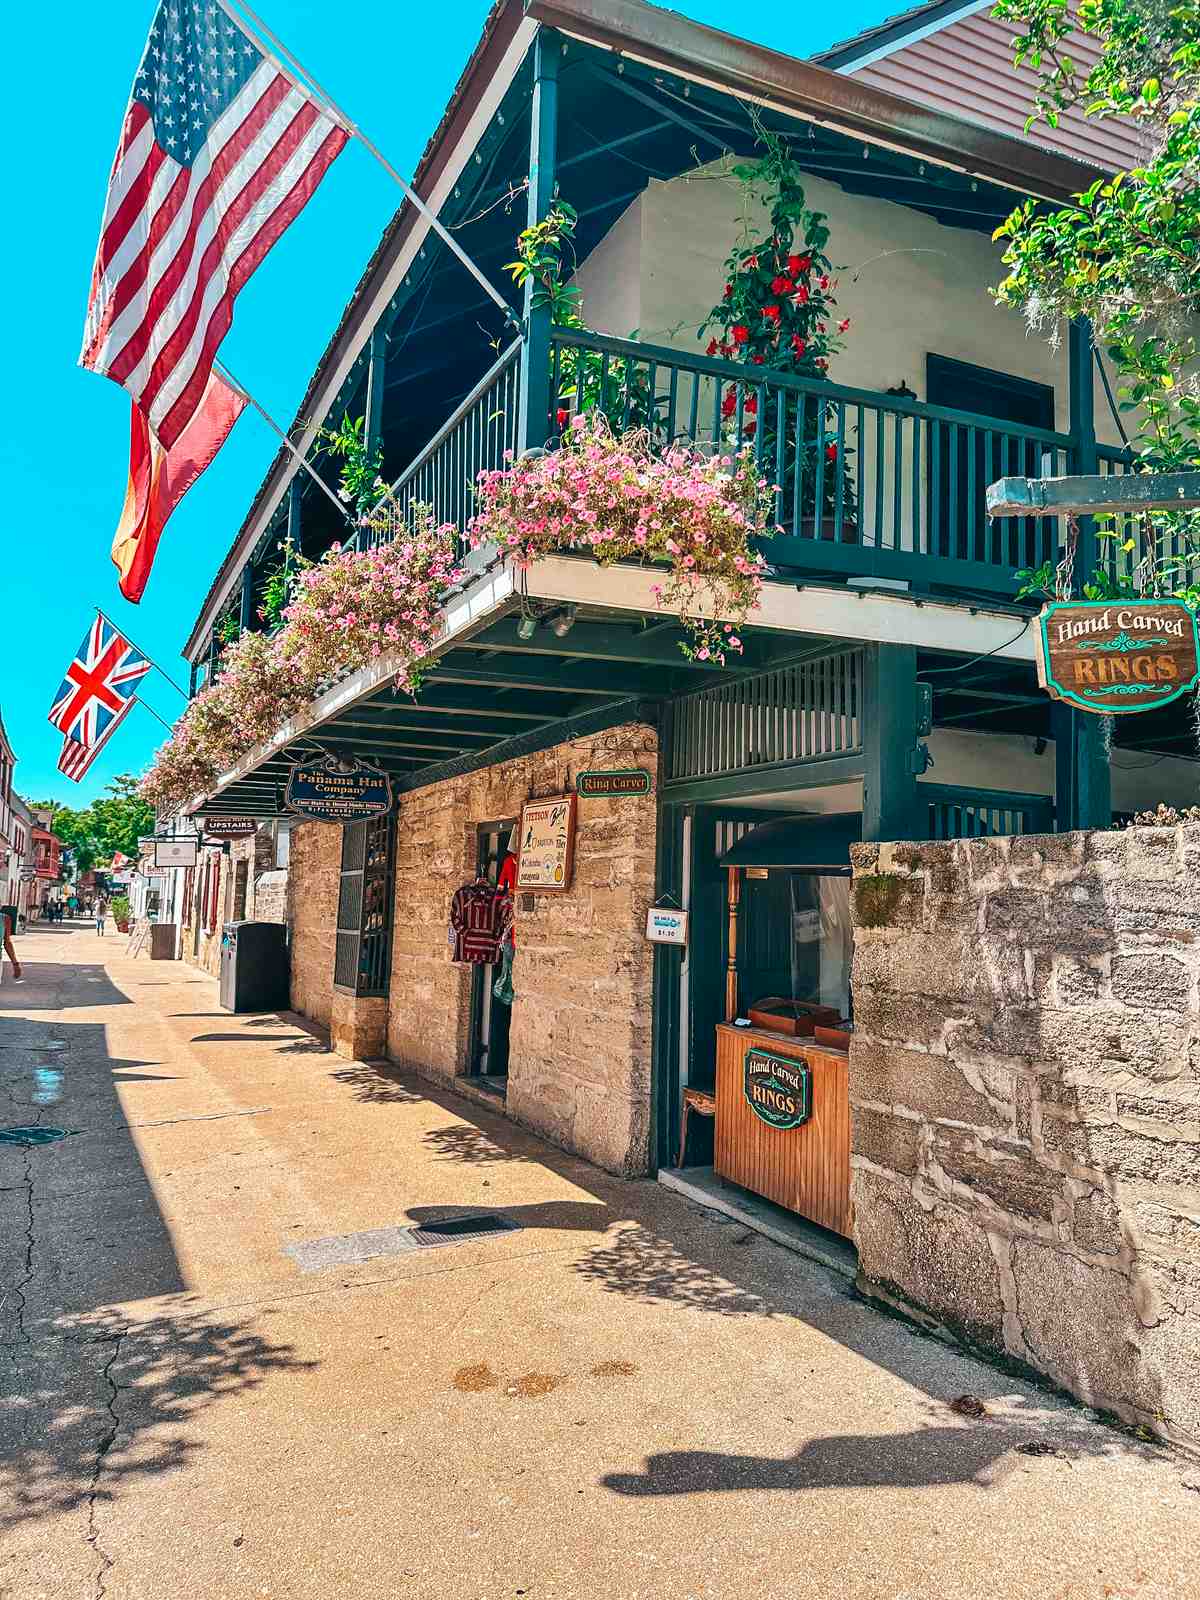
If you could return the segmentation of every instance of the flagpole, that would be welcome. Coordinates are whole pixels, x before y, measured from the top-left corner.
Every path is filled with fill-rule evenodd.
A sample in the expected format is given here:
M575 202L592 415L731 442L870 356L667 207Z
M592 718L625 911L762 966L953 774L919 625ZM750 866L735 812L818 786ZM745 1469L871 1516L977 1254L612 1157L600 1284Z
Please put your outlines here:
M304 454L283 429L245 387L230 372L223 362L214 359L213 368L222 380L245 399L267 424L291 453L295 460L308 474L335 506L341 515L354 527L354 520L348 507L321 477Z
M174 733L173 725L169 723L146 702L135 694L134 698L136 703L140 705L159 721L162 726L167 729L168 733Z
M436 215L375 145L345 113L245 0L235 0L249 19L276 48L283 61L269 51L265 51L285 75L304 92L314 91L324 102L329 111L348 133L359 141L398 185L409 200L456 257L504 314L507 321L520 329L520 320L516 312L453 237ZM252 42L261 49L261 41L255 39L243 19L232 9L231 0L216 0L219 6Z
M191 699L186 691L165 672L152 657L132 640L124 628L116 623L97 606L96 609L99 616L148 661L153 669L159 672L174 689L186 700ZM163 723L169 728L170 724Z

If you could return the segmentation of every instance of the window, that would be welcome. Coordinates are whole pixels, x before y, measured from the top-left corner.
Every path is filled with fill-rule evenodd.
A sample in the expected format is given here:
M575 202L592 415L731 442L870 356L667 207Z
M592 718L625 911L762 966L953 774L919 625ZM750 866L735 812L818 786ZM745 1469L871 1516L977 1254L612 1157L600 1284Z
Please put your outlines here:
M235 866L233 893L232 920L237 921L244 920L246 916L248 873L249 863L245 860L238 860Z
M390 945L394 891L394 819L390 816L344 826L335 947L334 985L361 996L386 995L390 976Z

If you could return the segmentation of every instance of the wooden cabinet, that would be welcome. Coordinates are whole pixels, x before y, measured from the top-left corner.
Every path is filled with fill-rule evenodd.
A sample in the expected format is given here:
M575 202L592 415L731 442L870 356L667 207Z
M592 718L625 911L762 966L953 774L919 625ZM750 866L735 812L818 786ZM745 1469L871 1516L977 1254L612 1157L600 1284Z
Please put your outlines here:
M850 1121L848 1087L848 1058L845 1052L815 1047L806 1041L766 1030L721 1024L717 1028L715 1171L721 1176L846 1237L851 1235L849 1196L850 1164ZM746 1055L753 1049L807 1065L810 1075L810 1116L794 1128L772 1128L757 1115L746 1098L745 1081Z

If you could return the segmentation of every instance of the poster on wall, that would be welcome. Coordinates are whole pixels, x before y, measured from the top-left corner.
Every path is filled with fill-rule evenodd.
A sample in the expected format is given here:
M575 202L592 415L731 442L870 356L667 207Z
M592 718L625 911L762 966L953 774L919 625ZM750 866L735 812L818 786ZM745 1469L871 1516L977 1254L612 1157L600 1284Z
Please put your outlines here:
M577 800L575 793L527 802L521 810L516 889L528 891L559 892L569 889L573 864Z
M1109 715L1146 711L1172 702L1195 687L1200 678L1200 642L1195 615L1183 602L1168 600L1104 602L1059 602L1044 607L1037 621L1035 641L1039 683L1050 696L1088 712Z

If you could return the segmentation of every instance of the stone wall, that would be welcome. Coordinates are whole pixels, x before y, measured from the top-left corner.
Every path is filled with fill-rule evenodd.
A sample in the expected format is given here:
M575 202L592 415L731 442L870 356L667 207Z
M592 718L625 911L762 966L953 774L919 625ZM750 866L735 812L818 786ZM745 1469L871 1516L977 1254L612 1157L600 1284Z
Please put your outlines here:
M653 896L656 804L653 796L579 800L573 883L568 893L533 896L531 908L519 898L507 1112L548 1138L618 1174L642 1174L648 1168L652 948L644 938L646 910ZM570 792L578 770L615 763L596 756L596 739L584 739L402 796L397 819L397 881L387 1050L393 1060L447 1082L469 1071L471 971L453 963L446 933L453 891L474 875L478 824L515 817L529 798ZM622 736L653 745L652 729L622 729ZM656 770L654 753L638 756L638 764Z
M343 829L339 826L316 822L293 826L286 892L291 944L291 1001L294 1010L328 1028L332 1021L334 957Z
M1200 1435L1200 827L855 848L854 1037L850 1055L855 1231L864 1286L1039 1370L1089 1403L1193 1444Z

